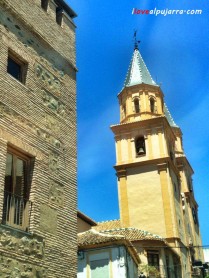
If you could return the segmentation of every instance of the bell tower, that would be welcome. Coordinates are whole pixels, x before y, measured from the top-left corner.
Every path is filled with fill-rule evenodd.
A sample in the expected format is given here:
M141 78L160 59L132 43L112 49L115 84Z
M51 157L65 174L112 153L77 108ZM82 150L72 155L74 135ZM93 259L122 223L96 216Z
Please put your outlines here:
M192 219L191 215L197 215L197 204L194 197L191 175L193 171L184 153L182 143L182 134L180 129L175 123L164 101L164 95L159 85L153 80L136 44L123 88L118 95L120 110L120 124L110 126L115 136L116 150L116 163L115 167L118 179L118 187L120 214L121 225L124 227L135 227L164 237L173 246L201 245L201 242L197 220ZM182 256L182 262L188 262L188 256ZM196 252L196 258L202 256Z

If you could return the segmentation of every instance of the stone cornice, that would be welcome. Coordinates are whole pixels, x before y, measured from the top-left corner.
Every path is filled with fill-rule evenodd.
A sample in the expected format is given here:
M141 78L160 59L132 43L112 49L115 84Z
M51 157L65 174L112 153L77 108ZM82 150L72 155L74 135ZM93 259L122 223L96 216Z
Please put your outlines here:
M183 170L183 169L186 163L186 166L188 166L192 174L194 174L194 172L190 164L185 155L181 156L176 157L177 166L179 170Z
M131 168L133 168L148 165L157 165L156 169L159 171L164 170L168 168L171 168L178 177L180 178L180 176L179 172L177 168L172 161L170 157L162 157L164 158L150 159L145 161L141 161L129 163L119 164L121 165L115 165L114 167L118 174L122 173L124 177L126 169Z

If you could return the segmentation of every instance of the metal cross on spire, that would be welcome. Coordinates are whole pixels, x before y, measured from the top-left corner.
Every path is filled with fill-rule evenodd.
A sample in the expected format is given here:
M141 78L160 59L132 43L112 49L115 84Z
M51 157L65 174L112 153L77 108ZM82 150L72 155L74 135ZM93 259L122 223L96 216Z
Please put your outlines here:
M134 49L138 49L138 46L140 42L140 40L137 40L137 30L135 30L134 33Z

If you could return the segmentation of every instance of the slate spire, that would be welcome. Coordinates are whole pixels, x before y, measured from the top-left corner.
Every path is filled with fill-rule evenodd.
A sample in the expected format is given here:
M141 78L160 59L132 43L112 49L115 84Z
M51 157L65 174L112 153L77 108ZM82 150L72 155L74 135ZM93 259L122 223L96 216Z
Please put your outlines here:
M174 121L173 117L171 115L169 110L168 109L167 105L164 103L164 110L163 108L164 112L164 113L171 127L178 127Z
M152 78L150 73L139 51L138 46L135 45L135 47L131 62L128 70L124 85L124 87L129 87L135 85L141 84L143 83L151 85L157 85Z

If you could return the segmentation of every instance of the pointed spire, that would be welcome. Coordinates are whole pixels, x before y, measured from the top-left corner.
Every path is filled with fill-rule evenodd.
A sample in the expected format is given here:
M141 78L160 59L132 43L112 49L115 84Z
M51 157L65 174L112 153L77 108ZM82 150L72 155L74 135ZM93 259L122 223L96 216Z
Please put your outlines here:
M168 109L167 105L164 103L164 112L167 119L171 127L178 127L174 121L174 120L171 115L169 110Z
M135 30L134 33L134 49L138 49L138 46L140 42L140 40L137 40L137 30Z
M129 67L128 71L124 85L124 87L127 87L144 83L147 84L152 85L156 85L156 84L152 78L148 69L147 68L145 63L138 49L138 41L135 40L135 47L131 62Z

